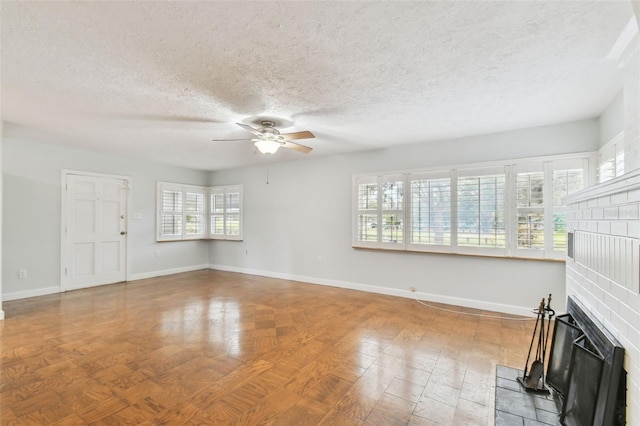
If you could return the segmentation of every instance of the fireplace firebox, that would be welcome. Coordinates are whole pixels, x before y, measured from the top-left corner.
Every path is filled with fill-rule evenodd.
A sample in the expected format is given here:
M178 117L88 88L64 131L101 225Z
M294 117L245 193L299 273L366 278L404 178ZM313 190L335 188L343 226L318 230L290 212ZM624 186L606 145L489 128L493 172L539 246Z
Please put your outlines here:
M547 372L547 384L553 389L561 404L560 422L566 426L625 425L626 391L626 373L623 368L624 349L616 339L595 319L591 317L579 301L569 296L567 306L567 314L558 316L555 325Z

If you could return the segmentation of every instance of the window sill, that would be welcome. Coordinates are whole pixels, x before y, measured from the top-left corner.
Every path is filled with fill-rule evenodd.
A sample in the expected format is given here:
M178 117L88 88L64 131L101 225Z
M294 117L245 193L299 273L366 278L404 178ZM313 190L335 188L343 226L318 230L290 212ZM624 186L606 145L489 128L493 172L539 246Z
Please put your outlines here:
M404 250L381 248L376 248L356 246L352 246L353 249L369 251L398 253L399 252L419 254L434 255L457 256L490 258L495 259L516 260L533 261L557 263L566 263L565 259L542 258L513 256L503 256L486 254L472 253L445 252L439 251L430 251L418 250L402 249Z

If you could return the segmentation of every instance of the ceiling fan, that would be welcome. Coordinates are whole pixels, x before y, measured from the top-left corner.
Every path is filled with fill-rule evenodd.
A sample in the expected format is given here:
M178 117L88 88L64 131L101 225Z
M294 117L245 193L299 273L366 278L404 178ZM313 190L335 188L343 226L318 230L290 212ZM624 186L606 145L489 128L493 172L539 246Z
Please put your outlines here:
M256 138L248 139L231 139L213 140L216 141L228 141L232 140L243 141L252 141L260 152L264 154L274 154L280 147L294 150L303 153L308 153L313 150L311 148L291 141L294 140L315 138L315 135L309 131L303 131L288 133L280 133L275 127L277 122L270 120L264 120L260 121L260 128L255 128L243 123L235 123L241 127L257 136Z

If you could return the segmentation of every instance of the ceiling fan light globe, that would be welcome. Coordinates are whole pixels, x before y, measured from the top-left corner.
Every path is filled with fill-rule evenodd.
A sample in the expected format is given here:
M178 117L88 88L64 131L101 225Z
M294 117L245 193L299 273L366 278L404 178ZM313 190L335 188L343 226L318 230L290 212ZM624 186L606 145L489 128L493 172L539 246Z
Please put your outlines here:
M260 140L255 142L254 143L254 144L262 154L273 154L278 150L281 145L280 143L272 140Z

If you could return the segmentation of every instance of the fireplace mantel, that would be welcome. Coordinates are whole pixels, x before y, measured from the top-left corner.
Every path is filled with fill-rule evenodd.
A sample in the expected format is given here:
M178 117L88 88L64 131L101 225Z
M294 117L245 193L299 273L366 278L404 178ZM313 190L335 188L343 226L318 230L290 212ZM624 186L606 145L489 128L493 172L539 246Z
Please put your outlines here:
M595 185L589 187L565 197L565 204L568 205L574 204L590 200L622 193L627 193L638 189L637 200L640 200L640 168L611 180Z

